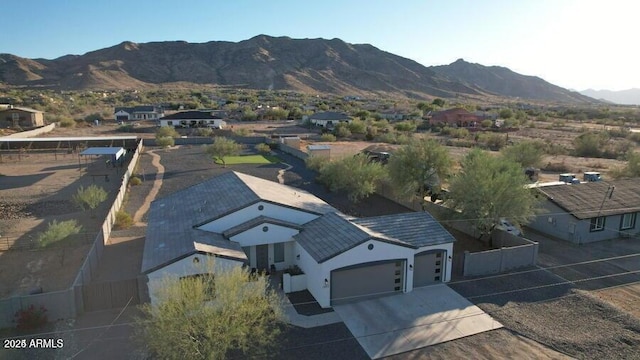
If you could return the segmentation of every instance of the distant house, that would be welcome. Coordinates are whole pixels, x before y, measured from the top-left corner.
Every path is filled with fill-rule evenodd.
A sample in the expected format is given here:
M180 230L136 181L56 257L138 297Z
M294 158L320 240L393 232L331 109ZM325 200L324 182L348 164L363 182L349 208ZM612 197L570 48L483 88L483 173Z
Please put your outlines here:
M640 179L625 179L627 180L589 182L571 185L557 185L542 187L537 189L546 199L543 206L546 211L537 217L528 225L533 229L567 241L579 244L638 235L640 231L637 221L637 215L640 210Z
M223 129L227 124L223 119L209 111L191 110L193 111L184 111L165 116L158 120L158 126L167 126L187 128L202 128L206 127L218 129Z
M114 113L114 117L117 122L125 121L153 120L157 120L164 116L164 111L162 107L149 105L144 106L124 107L116 107Z
M379 118L385 119L389 121L399 121L407 119L409 117L406 113L397 111L382 111L377 114L381 117Z
M319 112L309 116L308 119L310 122L312 124L323 127L332 127L342 122L351 123L353 119L347 115L343 113L335 112Z
M0 127L3 128L19 127L24 128L30 128L44 126L44 113L40 111L24 107L18 107L11 105L0 105Z
M463 108L453 108L432 113L428 123L431 125L444 125L452 127L477 127L483 118L470 112Z

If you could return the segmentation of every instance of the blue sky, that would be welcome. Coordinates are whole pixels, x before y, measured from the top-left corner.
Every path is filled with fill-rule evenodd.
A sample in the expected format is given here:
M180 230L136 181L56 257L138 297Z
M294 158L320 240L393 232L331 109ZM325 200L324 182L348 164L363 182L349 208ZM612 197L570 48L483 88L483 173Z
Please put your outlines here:
M0 39L0 52L31 58L54 58L68 54L81 54L127 41L140 42L182 40L190 42L241 41L259 34L297 38L339 38L350 43L369 43L383 50L412 59L427 66L451 63L459 58L485 65L501 65L526 75L535 75L560 86L581 90L586 88L620 90L640 86L640 82L637 17L640 12L640 3L632 0L468 0L434 1L428 0L384 1L379 0L357 1L321 1L175 0L3 0L5 13L22 15L3 17Z

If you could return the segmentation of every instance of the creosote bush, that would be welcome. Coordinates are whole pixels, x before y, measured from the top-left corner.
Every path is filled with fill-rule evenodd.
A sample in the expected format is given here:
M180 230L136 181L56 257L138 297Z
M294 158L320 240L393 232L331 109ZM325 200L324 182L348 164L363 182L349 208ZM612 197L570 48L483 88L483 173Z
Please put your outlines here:
M135 176L132 176L129 180L129 184L132 186L136 186L141 184L142 182L142 181L139 177Z
M52 244L56 243L67 238L72 235L78 234L82 228L80 225L78 225L76 220L70 220L59 222L54 220L48 224L47 230L38 234L37 239L38 242L41 247L45 247Z
M133 224L133 220L131 215L127 212L123 210L121 210L116 213L116 217L114 225L115 230L129 229Z

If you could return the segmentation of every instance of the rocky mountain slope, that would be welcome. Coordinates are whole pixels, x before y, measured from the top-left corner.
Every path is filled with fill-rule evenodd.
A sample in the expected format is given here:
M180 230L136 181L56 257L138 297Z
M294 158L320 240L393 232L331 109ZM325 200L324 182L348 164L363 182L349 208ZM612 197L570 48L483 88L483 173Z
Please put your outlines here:
M343 95L390 94L415 98L444 97L482 97L486 94L558 101L581 102L593 100L532 77L526 77L502 68L490 67L489 75L478 75L468 69L470 64L479 69L481 65L456 62L446 66L428 68L412 60L389 53L366 44L350 44L338 39L296 39L261 35L238 43L218 41L203 43L190 43L178 41L142 43L124 42L118 45L80 55L69 55L54 59L28 59L9 54L0 54L0 82L8 86L47 87L66 89L138 89L173 83L214 85L260 89L292 90L310 93L331 93Z
M633 105L640 105L640 89L636 88L632 88L632 89L616 91L606 90L597 90L589 89L579 92L582 94L596 99L600 99L614 103L618 104Z
M519 74L507 68L498 66L485 66L478 64L466 62L462 58L448 65L430 67L434 72L448 78L452 81L457 81L475 86L495 95L515 97L532 100L585 103L595 102L595 99L589 97L581 94L552 84L538 77Z

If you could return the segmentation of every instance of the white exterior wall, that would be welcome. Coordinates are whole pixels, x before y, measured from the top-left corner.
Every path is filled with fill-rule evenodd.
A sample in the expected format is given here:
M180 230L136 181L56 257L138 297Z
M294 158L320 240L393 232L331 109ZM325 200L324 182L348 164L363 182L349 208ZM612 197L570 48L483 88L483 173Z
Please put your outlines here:
M446 262L444 274L443 282L449 282L451 279L453 251L453 243L446 244L437 245L422 247L415 251L416 255L423 252L433 250L446 250ZM412 265L415 259L411 259L411 263ZM413 274L410 274L410 276L413 280Z
M230 241L238 242L242 247L257 245L278 243L292 240L293 236L299 233L298 229L293 229L286 227L265 222L239 234L230 237ZM264 226L268 227L268 231L265 232L262 230Z
M233 227L255 218L261 215L293 223L300 225L308 222L318 217L318 215L305 212L265 202L259 202L198 227L199 229L212 232L221 233ZM261 205L265 208L261 211L257 209Z
M131 120L131 115L129 113L122 110L120 110L114 114L114 118L117 119L118 116L126 116L128 120Z
M322 274L322 266L315 261L307 252L304 248L297 243L295 243L294 250L294 259L295 263L307 276L307 289L314 297L318 301L325 291L330 291L330 287L324 288L324 281L325 277ZM319 304L323 307L328 307L328 305L321 303ZM298 255L300 256L298 260Z
M242 266L243 262L222 258L213 258L209 256L201 254L194 254L148 274L148 289L152 306L157 298L157 291L162 285L164 277L177 278L192 275L207 273L211 270L211 261L213 261L213 270L217 271L236 266ZM199 258L198 262L194 264L194 258Z

